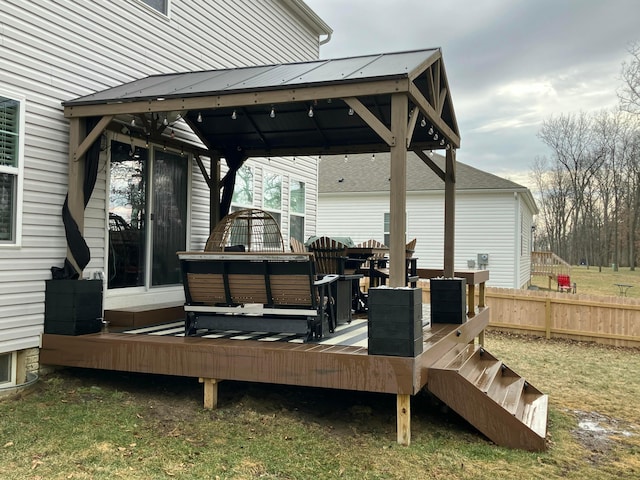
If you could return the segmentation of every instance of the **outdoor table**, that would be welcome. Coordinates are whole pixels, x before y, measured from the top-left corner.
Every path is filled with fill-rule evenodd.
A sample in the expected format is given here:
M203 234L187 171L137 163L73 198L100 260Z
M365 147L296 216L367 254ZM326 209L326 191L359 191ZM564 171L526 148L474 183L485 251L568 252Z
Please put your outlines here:
M632 287L634 285L627 284L615 283L614 285L618 287L619 289L619 294L622 296L627 296L627 293L628 289Z

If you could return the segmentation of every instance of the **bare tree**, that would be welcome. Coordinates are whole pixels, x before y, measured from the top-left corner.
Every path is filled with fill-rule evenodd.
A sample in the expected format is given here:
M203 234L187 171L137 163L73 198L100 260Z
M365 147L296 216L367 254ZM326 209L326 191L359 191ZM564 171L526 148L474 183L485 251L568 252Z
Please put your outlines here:
M593 121L588 114L582 112L578 114L562 114L544 121L538 135L543 142L552 149L553 160L563 167L569 176L573 202L571 223L574 228L581 224L581 218L584 214L585 199L583 194L589 187L590 183L603 161L602 152L594 148ZM570 240L569 248L566 254L568 260L572 262L576 260L579 235L574 234Z
M618 89L618 97L620 101L621 110L640 115L640 42L634 42L629 46L628 50L630 54L630 58L628 62L623 62L621 73L623 83L622 87Z

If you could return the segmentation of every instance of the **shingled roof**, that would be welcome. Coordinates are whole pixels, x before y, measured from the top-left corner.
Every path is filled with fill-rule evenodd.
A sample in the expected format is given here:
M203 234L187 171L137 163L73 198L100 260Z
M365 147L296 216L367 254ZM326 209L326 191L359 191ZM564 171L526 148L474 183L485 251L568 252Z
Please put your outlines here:
M356 154L345 156L323 156L320 161L319 174L319 193L389 192L390 188L389 176L390 168L390 153L380 153L373 156L369 154ZM460 162L456 162L456 187L457 191L466 190L472 190L513 191L530 193L527 188L514 182L480 170ZM412 152L407 152L407 191L444 191L444 183L419 157ZM445 158L435 153L432 160L444 170Z

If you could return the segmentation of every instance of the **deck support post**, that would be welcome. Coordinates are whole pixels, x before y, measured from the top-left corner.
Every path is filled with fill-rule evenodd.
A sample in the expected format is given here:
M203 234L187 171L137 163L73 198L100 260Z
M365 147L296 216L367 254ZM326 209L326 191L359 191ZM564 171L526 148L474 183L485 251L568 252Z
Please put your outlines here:
M410 400L411 396L407 394L397 394L397 443L401 445L408 446L410 445L411 433L410 420Z
M218 401L218 383L219 383L216 379L206 378L199 378L199 382L204 384L204 409L216 409Z

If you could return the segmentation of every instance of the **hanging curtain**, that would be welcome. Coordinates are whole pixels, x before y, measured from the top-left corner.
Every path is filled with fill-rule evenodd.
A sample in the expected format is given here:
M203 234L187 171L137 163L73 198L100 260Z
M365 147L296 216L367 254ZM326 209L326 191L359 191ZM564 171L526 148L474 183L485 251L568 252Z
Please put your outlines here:
M225 153L225 159L229 169L227 173L222 181L223 193L220 205L220 219L224 218L229 212L234 191L236 176L237 172L242 167L247 157L240 151L231 149Z
M88 264L91 258L89 248L82 234L79 229L77 222L73 219L68 206L68 193L62 208L62 216L68 248L80 269L83 270ZM84 207L86 208L91 196L96 183L98 168L100 149L100 138L98 138L87 151L85 155L85 165L83 185ZM51 267L52 275L54 279L78 279L81 272L77 270L66 257L63 268L55 266ZM99 117L91 117L86 119L86 131L90 133L99 121Z

